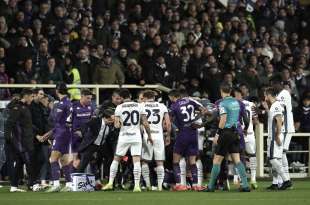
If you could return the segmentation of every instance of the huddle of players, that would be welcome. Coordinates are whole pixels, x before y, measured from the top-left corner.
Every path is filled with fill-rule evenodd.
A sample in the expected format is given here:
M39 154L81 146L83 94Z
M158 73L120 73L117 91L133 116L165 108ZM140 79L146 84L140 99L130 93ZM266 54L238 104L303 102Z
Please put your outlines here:
M214 191L214 187L219 171L218 164L228 154L239 154L239 149L243 141L238 139L244 132L245 148L250 158L251 181L252 187L256 188L256 177L255 138L252 124L258 123L253 102L243 101L240 92L236 88L234 94L239 103L238 114L238 123L232 126L239 130L237 139L239 148L235 150L224 150L216 149L215 156L221 156L219 161L215 158L210 181L207 188L202 186L202 180L198 184L198 177L202 178L202 174L198 174L197 165L197 158L199 154L198 141L198 128L204 126L199 122L202 115L212 115L214 110L208 110L199 103L180 91L172 90L168 95L172 103L169 114L167 107L163 104L155 101L155 95L153 91L143 91L143 102L134 102L129 91L124 89L119 93L124 102L116 107L114 119L114 126L120 130L115 155L110 168L109 182L104 186L103 190L113 189L113 184L121 158L130 151L133 160L134 192L141 192L140 179L142 174L148 189L150 189L150 180L148 162L154 158L157 165L156 170L158 190L161 191L165 175L165 170L163 164L165 160L165 146L170 143L171 121L175 124L178 130L173 149L173 169L175 186L172 188L176 191L184 191L190 189L184 183L181 172L184 167L180 161L185 156L192 179L192 190L199 191ZM94 109L91 105L91 92L83 91L81 100L72 103L68 97L65 84L59 84L55 90L60 101L54 107L52 111L54 126L53 132L41 137L46 138L53 136L52 152L50 157L52 186L47 192L70 191L71 187L71 174L78 163L77 151L82 138L81 128L93 115ZM271 105L270 110L265 103L268 114L268 155L273 172L273 182L269 189L285 189L292 186L289 177L287 160L286 156L292 133L294 132L290 92L283 89L280 83L275 82L272 88L266 90L266 101ZM220 116L225 115L228 120L229 115L223 103L233 90L224 85L220 88L223 99L216 103L219 107L215 110ZM249 191L243 164L237 160L235 164L242 181L242 191ZM219 147L219 140L226 125L222 128L220 119L218 135L214 142ZM61 168L66 179L66 186L62 189L59 182ZM249 121L239 118L245 114Z

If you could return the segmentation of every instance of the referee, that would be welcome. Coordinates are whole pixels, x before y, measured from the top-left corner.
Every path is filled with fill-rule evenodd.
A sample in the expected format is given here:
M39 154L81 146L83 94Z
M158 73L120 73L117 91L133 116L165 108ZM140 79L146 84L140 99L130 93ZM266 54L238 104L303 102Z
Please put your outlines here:
M244 165L240 161L240 138L237 130L239 114L241 108L239 102L234 98L230 96L232 90L230 85L226 83L222 83L220 87L220 92L223 99L219 105L219 109L220 119L218 127L218 131L214 141L217 145L214 156L213 161L213 165L211 173L211 178L208 185L208 188L203 191L209 192L213 192L215 189L215 183L220 172L221 166L220 168L221 163L227 154L231 154L232 159L236 167L241 178L242 183L242 187L240 189L241 192L249 192L250 190L247 180L246 173Z

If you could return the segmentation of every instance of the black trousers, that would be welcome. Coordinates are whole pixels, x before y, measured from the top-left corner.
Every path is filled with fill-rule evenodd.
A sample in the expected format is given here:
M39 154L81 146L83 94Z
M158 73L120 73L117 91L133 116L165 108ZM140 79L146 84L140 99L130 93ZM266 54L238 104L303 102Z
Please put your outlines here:
M17 150L13 144L6 144L6 151L8 162L10 180L11 186L16 187L18 187L18 185L20 177L24 177L19 174L19 170L23 170L22 169L24 163L26 165L26 169L28 176L28 184L27 182L28 187L32 186L35 182L35 176L34 171L35 166L33 158L33 150L29 151L21 152Z
M98 164L101 164L102 162L102 157L99 156L99 153L102 152L103 147L93 144L89 146L88 146L84 151L80 153L80 164L77 170L77 172L84 172L88 164L92 162L92 159L94 159L94 155L96 152L97 156L96 162L97 170L95 173L95 178L98 179L100 178L100 174L98 170L99 170Z

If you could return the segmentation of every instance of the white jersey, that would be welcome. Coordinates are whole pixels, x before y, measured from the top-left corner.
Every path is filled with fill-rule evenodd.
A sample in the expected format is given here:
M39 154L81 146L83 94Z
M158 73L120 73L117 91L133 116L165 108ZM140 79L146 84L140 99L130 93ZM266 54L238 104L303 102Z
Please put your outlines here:
M168 109L167 108L164 104L157 102L145 102L144 104L143 102L144 110L144 111L147 116L148 121L150 125L150 128L152 136L153 137L159 136L160 137L163 139L163 121L165 113L168 113Z
M242 103L244 103L246 111L247 116L249 119L249 126L247 132L248 134L252 134L254 133L253 118L256 117L257 117L256 108L255 104L252 102L246 100L242 100Z
M271 106L268 115L268 138L272 140L274 139L275 135L276 127L276 123L275 118L278 114L279 115L283 118L283 108L280 102L279 101L275 101Z
M120 117L121 125L122 125L120 130L118 142L140 142L142 141L141 136L140 123L142 114L146 114L144 110L144 109L143 105L135 102L126 102L117 106L115 111L115 115L116 117Z
M291 133L295 132L294 122L292 108L291 95L288 90L283 89L277 96L276 98L281 104L283 108L284 118L284 122L283 131L287 133Z

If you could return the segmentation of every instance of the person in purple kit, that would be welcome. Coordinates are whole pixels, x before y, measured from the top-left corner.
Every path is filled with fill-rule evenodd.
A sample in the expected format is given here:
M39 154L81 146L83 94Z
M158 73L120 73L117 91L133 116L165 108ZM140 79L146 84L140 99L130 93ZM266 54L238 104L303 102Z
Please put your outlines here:
M204 114L205 110L202 105L198 102L187 97L183 91L172 90L169 94L169 98L173 104L171 106L171 114L174 121L179 130L175 143L173 153L173 167L175 178L176 184L174 188L175 191L183 191L188 190L186 186L180 184L180 167L179 162L182 157L188 157L192 176L193 180L193 184L192 189L198 191L204 188L197 185L198 181L197 175L196 158L199 152L198 147L198 135L197 128L193 127L194 123L198 118L197 112Z
M71 191L71 178L70 174L71 170L71 161L69 153L70 143L71 139L72 105L67 93L67 86L63 83L59 83L56 87L56 94L59 99L59 103L55 105L55 110L53 134L53 138L54 138L52 147L52 151L50 157L51 171L53 186L46 191L48 192ZM60 162L61 162L64 175L65 175L66 185L65 187L61 189L60 180L59 182L60 174Z
M81 91L81 99L72 103L72 135L71 148L73 159L73 165L76 169L79 165L78 153L78 149L82 141L82 134L81 129L91 118L94 113L94 108L91 104L92 97L92 93L89 89L85 89Z

